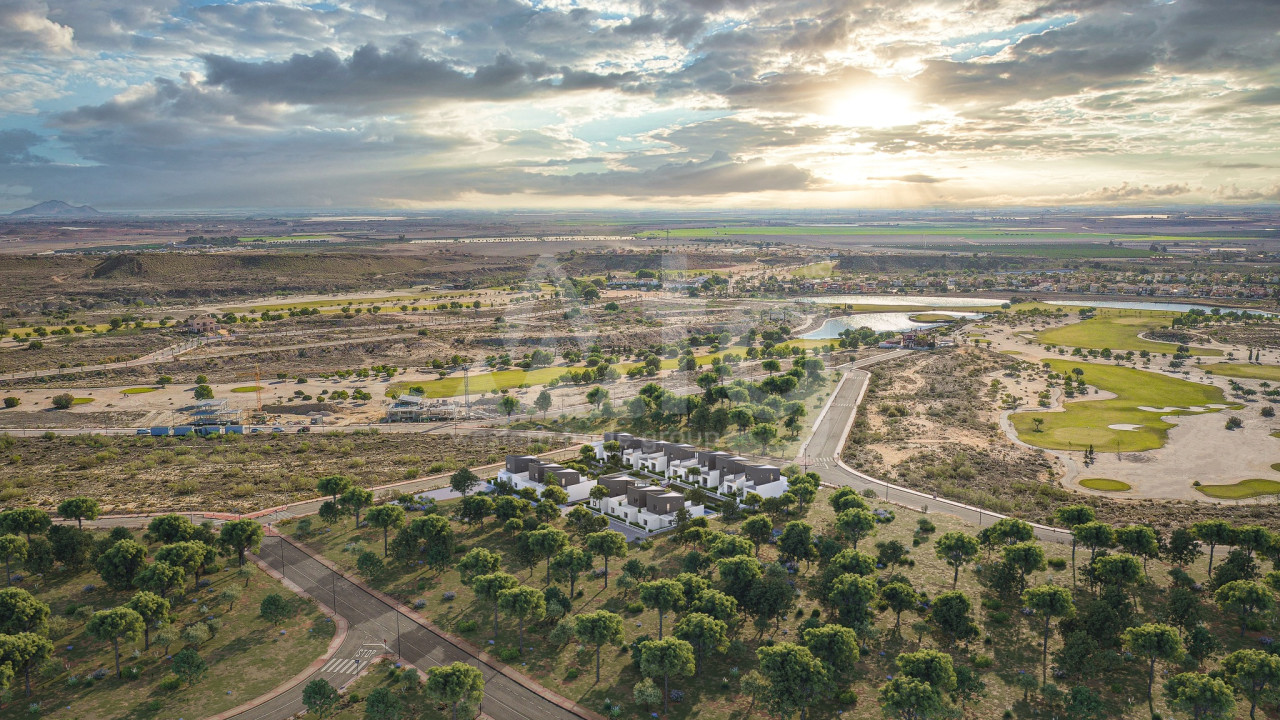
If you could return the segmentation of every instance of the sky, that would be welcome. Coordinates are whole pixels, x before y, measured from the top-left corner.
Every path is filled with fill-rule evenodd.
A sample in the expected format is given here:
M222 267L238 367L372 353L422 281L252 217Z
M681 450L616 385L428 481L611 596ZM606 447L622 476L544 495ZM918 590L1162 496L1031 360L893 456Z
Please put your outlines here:
M108 210L540 208L873 208L1280 203L1280 0L334 0L325 2L192 0L0 0L0 211L55 198Z

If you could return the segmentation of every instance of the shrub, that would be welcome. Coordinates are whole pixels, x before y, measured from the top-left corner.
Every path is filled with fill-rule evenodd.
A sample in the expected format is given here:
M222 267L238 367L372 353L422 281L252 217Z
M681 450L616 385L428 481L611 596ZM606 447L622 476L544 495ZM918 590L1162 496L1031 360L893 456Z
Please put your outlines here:
M864 498L871 499L876 499L877 495L875 491L870 488L865 488L861 493Z
M918 519L917 523L919 532L924 533L931 533L936 531L936 526L927 518L923 517Z
M638 613L643 612L644 608L643 603L637 601L629 603L625 606L625 610L630 613Z
M12 396L8 396L4 398L4 408L10 408L17 407L20 403L20 399L16 397Z
M63 393L54 396L51 401L54 408L64 410L70 408L74 402L74 397L68 393Z
M476 621L472 620L462 620L457 623L457 630L462 633L468 633L475 632L478 626Z
M1060 571L1065 569L1067 565L1067 561L1062 558L1052 558L1047 561L1048 566L1054 569Z
M1275 415L1275 411L1274 407L1270 406L1265 406L1261 408L1260 413L1262 417L1267 418L1273 418ZM6 406L8 407L7 403L8 399L6 397Z
M1225 426L1227 430L1232 430L1243 427L1243 420L1237 416L1232 416L1227 419Z
M508 663L513 662L520 657L520 653L518 649L513 647L504 647L498 650L498 655L501 660Z
M851 689L848 689L838 694L837 701L843 705L852 706L856 706L859 699L857 692Z
M980 669L986 669L992 667L994 661L992 657L985 655L975 655L972 659L974 667Z
M580 672L578 668L574 667L569 669L566 674L565 679L568 680L573 680L580 676Z
M444 592L442 597L445 602L450 602L456 599L456 594L453 590Z

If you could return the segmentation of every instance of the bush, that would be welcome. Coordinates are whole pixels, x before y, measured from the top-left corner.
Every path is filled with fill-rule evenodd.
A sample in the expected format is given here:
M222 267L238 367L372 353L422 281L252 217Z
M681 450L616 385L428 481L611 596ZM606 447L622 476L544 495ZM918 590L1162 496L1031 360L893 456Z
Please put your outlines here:
M625 606L625 610L630 613L638 613L643 612L644 608L643 603L637 601L629 603Z
M181 679L176 676L169 676L160 682L158 686L161 691L171 692L180 689L182 685Z
M918 532L925 533L932 533L936 531L936 526L928 518L922 517L917 520Z
M1275 411L1274 407L1270 406L1265 406L1261 408L1260 413L1262 417L1267 418L1273 418L1275 415ZM8 398L6 398L6 405L8 408L7 402Z
M1065 569L1067 565L1067 561L1062 558L1052 558L1047 561L1048 566L1056 570L1060 571Z
M476 621L472 620L462 620L457 623L457 630L462 633L468 633L475 632L478 626Z
M574 667L569 669L566 674L565 679L568 680L573 680L580 676L580 672L578 668Z
M520 657L520 653L518 649L513 647L504 647L498 650L498 655L501 660L508 663L513 662Z
M20 399L16 397L12 396L4 397L4 408L10 408L17 407L20 403Z
M1230 416L1226 422L1225 427L1229 430L1234 430L1243 427L1243 420L1237 416Z
M877 495L874 490L870 488L866 488L860 493L864 498L871 499L876 499Z
M856 706L859 699L857 692L851 689L841 692L837 697L837 701L841 704L849 706Z
M74 397L68 393L63 393L54 396L51 401L53 407L57 409L64 410L70 408L74 402Z
M992 667L994 661L992 657L985 655L975 655L972 659L974 667L980 669L986 669Z

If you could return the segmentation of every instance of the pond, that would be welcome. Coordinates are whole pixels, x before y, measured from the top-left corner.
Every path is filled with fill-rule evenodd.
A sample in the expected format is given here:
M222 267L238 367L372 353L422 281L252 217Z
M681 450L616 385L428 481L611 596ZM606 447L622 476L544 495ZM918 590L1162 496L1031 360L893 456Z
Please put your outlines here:
M911 321L911 316L919 313L897 312L873 312L827 319L820 328L800 336L803 339L833 339L839 337L839 333L845 330L866 327L878 332L907 332L938 327L944 324L936 322L926 323ZM972 319L982 317L980 313L950 312L935 312L934 314L944 314L959 318Z
M1198 304L1158 302L1122 301L1045 301L1046 304L1062 306L1106 308L1111 309L1126 309L1156 311L1165 311L1183 313L1195 310L1211 311L1214 306ZM1274 316L1276 313L1250 309L1247 311L1254 314ZM1219 309L1225 312L1231 310L1242 310L1238 308L1229 308L1223 307Z
M919 306L923 308L946 307L965 307L998 306L1006 302L1005 300L986 298L971 298L913 295L880 295L859 294L855 295L837 295L801 298L801 302L825 304L846 304L900 306Z

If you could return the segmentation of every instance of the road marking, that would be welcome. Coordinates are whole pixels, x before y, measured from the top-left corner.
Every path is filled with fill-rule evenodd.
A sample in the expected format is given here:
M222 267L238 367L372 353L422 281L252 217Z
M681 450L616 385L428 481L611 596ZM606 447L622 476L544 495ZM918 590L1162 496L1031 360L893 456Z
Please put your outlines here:
M333 658L321 668L321 672L326 672L338 674L355 674L361 664L359 660L346 658Z

